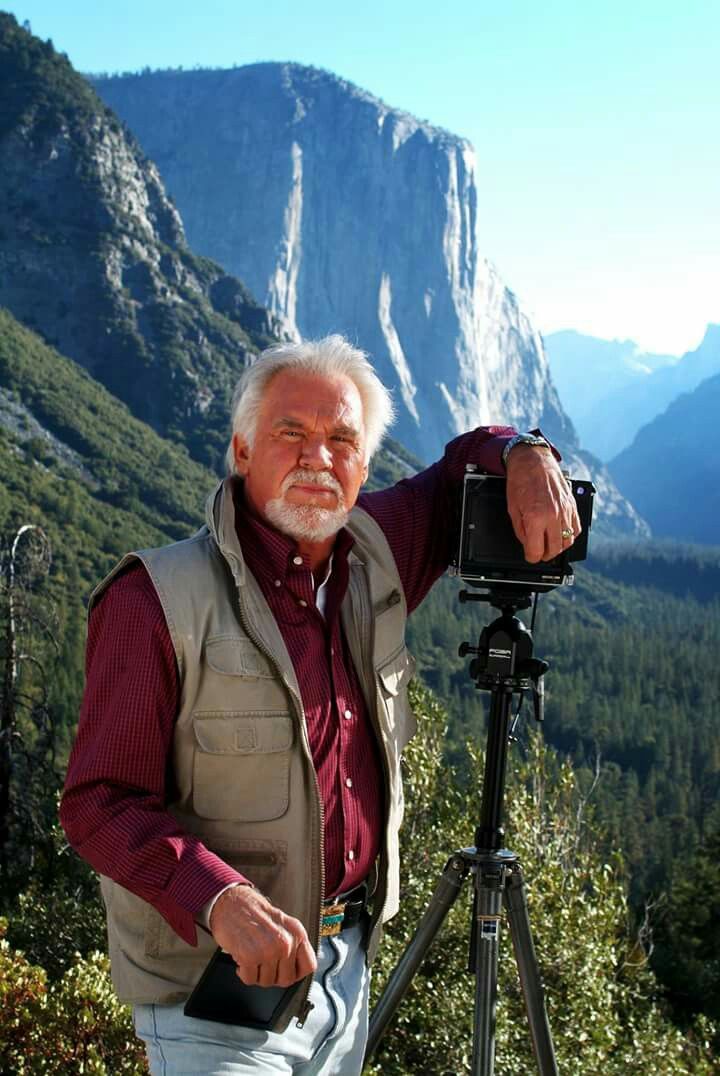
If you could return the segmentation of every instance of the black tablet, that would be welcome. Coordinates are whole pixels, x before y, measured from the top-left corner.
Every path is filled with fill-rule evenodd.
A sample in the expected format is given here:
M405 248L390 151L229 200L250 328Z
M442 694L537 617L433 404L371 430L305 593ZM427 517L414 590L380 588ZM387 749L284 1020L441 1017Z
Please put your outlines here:
M208 964L185 1005L184 1012L186 1016L228 1024L240 1025L263 1030L272 1030L296 993L303 989L305 982L304 978L288 987L247 985L236 975L236 965L231 955L218 948Z

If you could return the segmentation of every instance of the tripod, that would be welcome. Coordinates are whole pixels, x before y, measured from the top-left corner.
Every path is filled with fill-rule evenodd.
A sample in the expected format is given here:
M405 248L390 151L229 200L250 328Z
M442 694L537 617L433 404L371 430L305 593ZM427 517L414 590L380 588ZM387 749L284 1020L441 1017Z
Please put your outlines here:
M485 595L462 591L460 601L486 601L503 614L482 631L477 648L463 642L459 655L474 654L469 673L479 689L491 691L491 697L480 821L475 834L475 846L454 852L448 859L429 904L371 1016L366 1059L372 1055L412 979L469 875L474 887L469 962L469 969L475 976L472 1076L492 1076L494 1069L498 958L501 912L504 906L513 945L538 1072L543 1076L557 1076L558 1072L530 926L523 876L517 855L503 848L502 819L508 743L511 735L512 695L532 689L535 717L543 720L543 676L549 665L532 656L532 635L515 613L531 605L530 592L511 587Z

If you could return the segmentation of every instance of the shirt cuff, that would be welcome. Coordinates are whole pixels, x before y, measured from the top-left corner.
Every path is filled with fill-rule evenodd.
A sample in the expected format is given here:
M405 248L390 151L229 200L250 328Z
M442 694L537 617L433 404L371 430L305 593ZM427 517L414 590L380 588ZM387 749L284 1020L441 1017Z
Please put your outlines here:
M237 884L253 884L248 880L201 844L175 874L169 885L154 904L175 932L188 944L197 946L197 923L202 922L201 914L209 902L218 897L223 890Z
M200 910L196 917L197 923L210 932L210 918L213 907L222 894L231 888L244 884L250 884L252 883L235 882L231 882L214 895Z

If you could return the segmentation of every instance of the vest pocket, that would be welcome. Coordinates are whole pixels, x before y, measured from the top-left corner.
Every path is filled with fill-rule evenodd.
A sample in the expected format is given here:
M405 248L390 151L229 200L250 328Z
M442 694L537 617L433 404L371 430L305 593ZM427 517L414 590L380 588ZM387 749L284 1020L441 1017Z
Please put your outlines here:
M229 712L206 711L194 713L192 719L196 742L193 765L193 802L195 811L201 818L253 822L266 821L283 816L289 805L290 752L293 741L293 723L289 714L273 711Z
M205 654L208 665L216 672L227 675L264 679L275 679L275 672L269 661L250 638L232 635L217 635L208 639L205 645Z
M381 685L383 698L392 736L397 748L398 755L417 731L417 723L407 698L407 686L415 671L416 663L409 651L404 646L377 668L377 672Z

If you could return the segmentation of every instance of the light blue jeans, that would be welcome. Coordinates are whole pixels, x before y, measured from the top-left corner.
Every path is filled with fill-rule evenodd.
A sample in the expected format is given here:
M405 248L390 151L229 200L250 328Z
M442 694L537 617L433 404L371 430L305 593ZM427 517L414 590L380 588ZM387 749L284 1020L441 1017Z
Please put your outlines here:
M283 1033L267 1032L185 1017L182 1006L138 1005L134 1011L136 1033L145 1043L152 1076L241 1076L263 1074L267 1076L360 1076L367 1041L369 973L362 944L363 926L359 925L337 935L321 939L317 968L308 998L314 1005L303 1028L298 1028L294 1018Z

